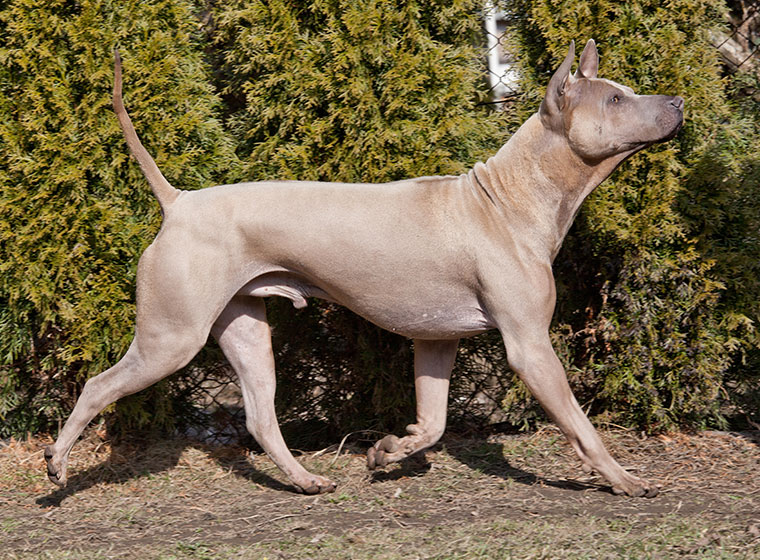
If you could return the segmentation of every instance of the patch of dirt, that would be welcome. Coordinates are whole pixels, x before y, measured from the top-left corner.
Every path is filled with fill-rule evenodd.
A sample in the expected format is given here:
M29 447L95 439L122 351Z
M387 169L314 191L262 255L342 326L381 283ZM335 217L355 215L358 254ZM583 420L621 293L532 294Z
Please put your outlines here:
M671 434L645 438L622 430L602 433L606 446L624 467L663 486L658 497L651 499L614 496L600 478L583 474L575 455L556 429L549 427L532 434L493 435L481 440L449 435L433 450L383 471L367 472L363 451L365 442L355 442L357 447L330 448L298 457L308 469L330 477L339 484L336 493L312 497L297 494L267 457L236 446L210 447L182 439L112 444L92 429L75 447L69 463L69 486L58 490L47 481L40 440L0 442L0 558L5 553L24 555L59 550L64 542L67 550L111 550L109 557L130 557L130 550L154 544L178 543L250 544L288 538L312 543L332 534L349 538L369 529L458 528L474 523L532 518L557 522L589 516L647 526L673 515L729 524L732 531L744 531L743 548L760 551L760 432L706 432L694 435Z

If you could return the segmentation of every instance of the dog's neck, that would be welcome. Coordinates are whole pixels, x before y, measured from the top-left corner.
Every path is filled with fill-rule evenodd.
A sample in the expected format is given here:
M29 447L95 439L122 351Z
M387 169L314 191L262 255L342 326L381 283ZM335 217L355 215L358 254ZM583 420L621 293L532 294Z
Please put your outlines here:
M499 151L484 163L479 163L467 174L476 191L482 195L487 204L501 215L510 229L517 227L531 231L530 235L522 237L537 245L534 250L545 251L553 261L584 199L632 153L621 154L592 164L585 161L573 152L564 136L545 128L537 113L528 119Z

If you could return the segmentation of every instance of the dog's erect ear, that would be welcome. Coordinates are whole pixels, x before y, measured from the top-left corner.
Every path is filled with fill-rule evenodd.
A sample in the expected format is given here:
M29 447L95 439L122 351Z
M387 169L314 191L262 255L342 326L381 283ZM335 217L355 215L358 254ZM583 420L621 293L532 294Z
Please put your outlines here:
M575 53L575 48L574 41L571 41L568 52L563 62L550 80L545 97L541 104L539 111L540 116L545 119L550 119L561 111L564 101L565 91L570 80L573 79L570 74L571 67L574 61Z
M587 43L580 57L579 66L574 75L577 78L596 78L597 76L599 62L599 58L596 46L594 40L590 39Z

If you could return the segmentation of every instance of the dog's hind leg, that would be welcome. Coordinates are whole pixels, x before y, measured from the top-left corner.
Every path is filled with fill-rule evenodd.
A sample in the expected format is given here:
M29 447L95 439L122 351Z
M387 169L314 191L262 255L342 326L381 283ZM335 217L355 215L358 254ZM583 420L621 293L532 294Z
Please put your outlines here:
M232 299L213 326L212 333L239 377L246 412L247 428L271 459L288 477L299 490L309 494L332 492L336 487L335 483L321 476L310 473L296 461L285 444L277 421L274 404L276 385L275 371L270 328L266 318L266 310L263 300L257 297L239 296Z
M370 469L384 466L390 463L399 461L436 443L445 431L449 382L455 359L459 340L414 340L415 385L417 404L417 422L406 427L407 431L410 435L400 438L390 435L377 442L367 452L367 464Z
M135 337L128 351L117 364L87 381L73 411L61 431L55 443L45 448L48 476L52 482L62 487L66 485L68 457L73 445L89 422L107 406L122 397L139 391L153 384L187 364L203 345L207 335L185 331L175 332L169 325L151 324L142 329L137 329Z

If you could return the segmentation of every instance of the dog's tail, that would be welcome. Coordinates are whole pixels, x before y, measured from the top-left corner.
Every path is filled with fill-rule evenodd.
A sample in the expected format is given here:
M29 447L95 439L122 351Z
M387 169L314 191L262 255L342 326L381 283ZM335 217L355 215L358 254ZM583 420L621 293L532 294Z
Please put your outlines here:
M122 98L122 83L121 60L118 49L114 51L115 57L113 99L113 107L131 153L139 164L145 177L148 181L154 194L158 201L163 214L179 195L180 191L172 186L163 175L153 159L141 143L129 116L124 106Z

